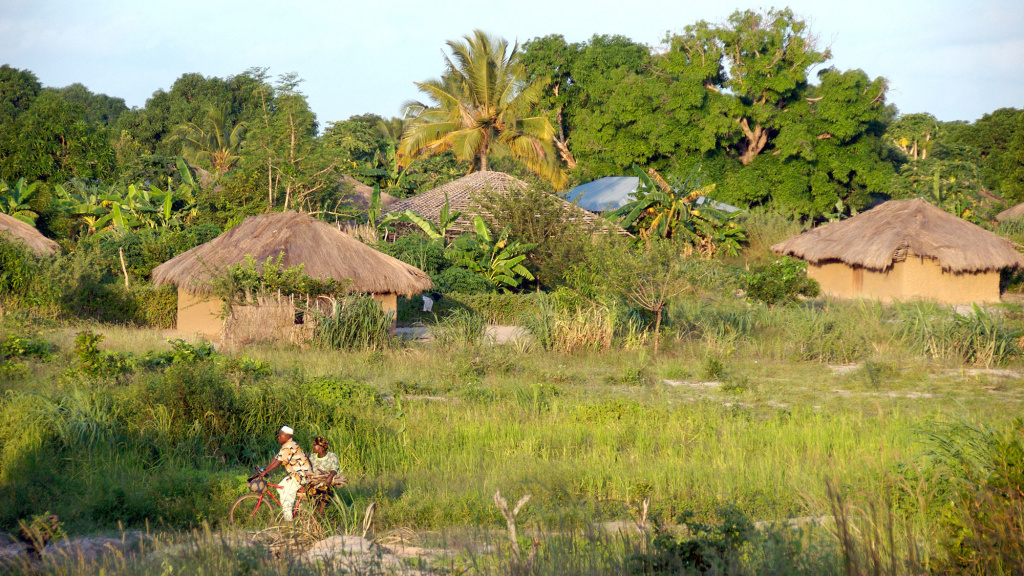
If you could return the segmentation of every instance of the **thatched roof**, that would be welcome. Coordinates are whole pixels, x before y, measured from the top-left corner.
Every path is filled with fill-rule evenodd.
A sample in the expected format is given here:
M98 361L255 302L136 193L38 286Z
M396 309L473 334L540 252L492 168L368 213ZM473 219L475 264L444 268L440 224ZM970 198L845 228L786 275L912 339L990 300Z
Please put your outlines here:
M875 270L887 270L894 261L908 254L936 259L943 270L955 273L989 271L1024 266L1024 256L1017 252L1014 243L944 211L920 198L887 202L851 218L819 227L793 237L772 246L773 252L795 256L813 263L831 260Z
M1012 207L997 214L996 219L997 221L1002 222L1021 219L1024 215L1024 203L1020 203Z
M364 210L370 207L373 192L373 188L357 180L353 177L349 175L342 175L339 179L340 183L351 191L352 195L348 200L351 205ZM389 206L399 199L382 191L380 195L381 205L385 207Z
M447 199L451 210L463 212L451 229L456 232L468 232L473 230L473 218L478 215L493 221L493 216L480 205L481 194L487 191L500 194L520 193L527 188L528 184L508 174L492 171L479 171L412 197L397 201L385 209L383 213L402 212L410 210L436 223L440 220L440 212ZM561 198L553 197L568 208L569 222L579 224L598 230L610 229L616 232L626 234L624 230L602 218L568 202Z
M211 241L194 248L160 265L153 270L152 278L156 285L174 284L199 293L209 292L209 278L226 267L244 262L247 255L262 263L283 253L282 266L289 267L303 264L306 275L319 279L351 280L351 292L415 294L433 287L429 276L421 270L371 248L334 227L304 214L291 211L251 217Z
M6 214L0 213L0 237L10 240L23 242L31 251L40 256L52 255L60 250L59 245L41 234L38 230L31 225Z

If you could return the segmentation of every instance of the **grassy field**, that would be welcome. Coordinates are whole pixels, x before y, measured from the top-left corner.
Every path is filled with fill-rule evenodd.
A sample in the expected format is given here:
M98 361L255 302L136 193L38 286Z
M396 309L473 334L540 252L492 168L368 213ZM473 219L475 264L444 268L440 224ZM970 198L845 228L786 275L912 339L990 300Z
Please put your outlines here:
M373 533L383 535L409 529L425 539L469 530L490 533L505 524L491 497L497 489L511 498L533 495L518 519L522 530L549 536L535 570L565 573L569 562L594 561L588 573L634 571L624 560L635 545L607 536L585 538L596 523L635 520L640 501L649 496L652 518L669 526L683 513L714 526L728 504L752 522L830 516L838 493L850 500L883 506L907 528L899 540L929 558L945 555L939 532L947 484L931 472L937 436L955 427L1012 437L1024 397L1013 312L967 318L922 305L897 307L827 302L775 309L690 300L677 307L660 355L637 343L619 342L611 349L558 354L524 343L501 345L408 345L386 352L344 352L269 346L246 349L242 355L175 353L160 332L99 326L100 369L89 369L75 350L76 328L5 324L7 333L53 344L50 357L23 359L3 372L0 406L0 526L10 532L32 515L55 512L72 535L143 526L178 539L186 530L223 527L230 502L245 491L245 477L253 464L265 465L274 452L273 432L283 423L293 426L303 447L317 434L329 438L350 481L330 517L340 532L357 524L370 501L376 504ZM791 573L840 570L838 541L819 538L800 549L807 566ZM466 560L480 572L502 572L508 565ZM811 549L829 540L831 553Z

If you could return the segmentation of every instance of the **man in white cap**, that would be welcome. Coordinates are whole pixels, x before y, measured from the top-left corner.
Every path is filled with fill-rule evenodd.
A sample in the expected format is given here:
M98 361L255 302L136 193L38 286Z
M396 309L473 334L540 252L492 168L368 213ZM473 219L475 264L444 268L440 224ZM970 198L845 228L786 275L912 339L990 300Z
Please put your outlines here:
M261 477L283 464L289 475L281 482L280 497L285 521L291 522L293 518L293 512L297 491L308 482L313 471L307 456L293 439L294 430L288 426L282 426L277 435L277 440L281 447L278 453L267 467L260 472Z

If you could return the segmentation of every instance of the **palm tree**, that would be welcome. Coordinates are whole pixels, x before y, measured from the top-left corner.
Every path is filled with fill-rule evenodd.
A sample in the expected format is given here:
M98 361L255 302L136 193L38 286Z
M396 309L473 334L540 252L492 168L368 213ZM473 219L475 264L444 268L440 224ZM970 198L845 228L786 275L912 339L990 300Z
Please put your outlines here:
M232 127L227 118L226 109L210 107L201 125L190 122L176 126L173 132L174 137L183 142L182 153L186 160L196 165L207 166L219 176L231 169L240 158L239 153L246 132L246 124L242 121Z
M460 159L473 162L473 169L488 170L488 155L497 157L510 156L559 187L568 181L558 163L553 144L554 130L545 116L530 116L542 93L545 83L539 80L526 85L524 68L518 62L518 44L509 51L508 41L477 30L462 41L447 41L452 55L445 55L446 71L443 77L416 83L417 87L433 101L432 107L414 100L405 104L406 111L421 110L404 132L400 149L402 153L411 156L434 154L450 150Z

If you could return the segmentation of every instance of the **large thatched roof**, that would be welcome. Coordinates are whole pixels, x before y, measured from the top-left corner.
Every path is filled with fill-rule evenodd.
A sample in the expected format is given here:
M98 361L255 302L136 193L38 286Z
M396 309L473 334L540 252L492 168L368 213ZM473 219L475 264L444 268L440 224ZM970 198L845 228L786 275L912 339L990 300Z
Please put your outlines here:
M0 237L10 240L22 242L33 252L40 256L51 255L60 250L59 245L41 234L38 230L29 224L8 215L0 213Z
M463 212L451 229L455 232L467 232L473 230L472 219L478 215L493 221L493 216L480 205L481 195L487 191L500 194L519 193L529 186L524 182L505 173L492 171L479 171L412 197L397 201L386 208L383 213L413 211L427 219L437 223L440 218L440 212L447 199L451 210ZM558 197L558 202L563 203L567 208L569 222L597 230L612 230L619 233L626 232L602 218L568 202Z
M831 260L875 270L886 270L899 258L908 254L936 259L943 270L955 273L989 271L1024 266L1024 256L1017 252L1012 242L944 211L920 199L887 202L851 218L819 227L793 237L772 246L775 253L795 256L813 263Z
M290 211L251 217L213 240L190 250L153 269L152 279L156 285L173 284L201 293L208 291L210 277L226 267L244 262L247 255L262 263L283 253L282 266L289 267L302 264L307 275L319 279L351 280L350 290L354 292L415 294L433 287L429 276L421 270L371 248L334 227L304 214Z

